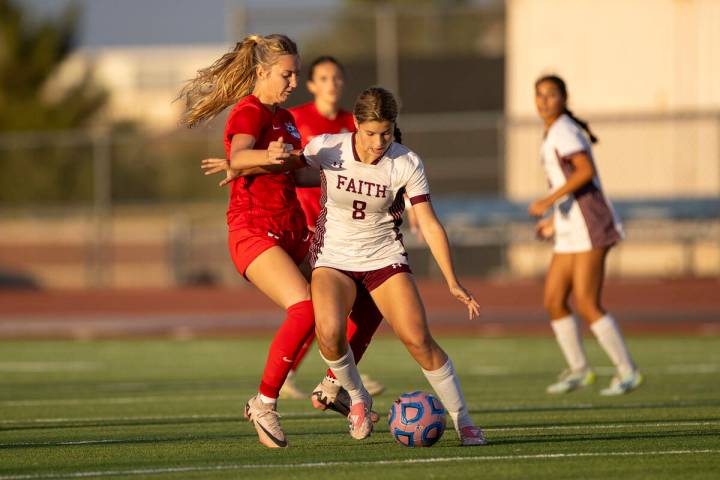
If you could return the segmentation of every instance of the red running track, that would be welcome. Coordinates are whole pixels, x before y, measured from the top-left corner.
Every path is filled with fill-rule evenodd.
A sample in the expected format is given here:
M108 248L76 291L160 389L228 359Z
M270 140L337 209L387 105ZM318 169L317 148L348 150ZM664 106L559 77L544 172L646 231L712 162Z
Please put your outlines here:
M283 313L253 287L241 288L203 288L160 290L102 290L0 291L0 338L83 338L149 336L241 335L272 332L284 318ZM604 294L606 308L611 311L627 333L720 335L720 279L637 280L610 280ZM441 280L419 280L419 285L434 332L488 335L521 334L551 334L542 307L542 281L493 282L469 279L465 284L477 297L483 309L480 320L468 321L462 305L451 297Z

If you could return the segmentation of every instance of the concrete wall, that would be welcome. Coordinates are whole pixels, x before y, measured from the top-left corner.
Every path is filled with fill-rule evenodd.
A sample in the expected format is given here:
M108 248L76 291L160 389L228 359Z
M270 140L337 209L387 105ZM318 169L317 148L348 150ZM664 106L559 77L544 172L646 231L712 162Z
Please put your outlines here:
M545 73L557 73L567 81L570 97L570 106L577 115L589 119L600 140L595 153L606 190L612 195L639 196L714 195L720 192L720 3L712 0L507 0L506 114L511 118L507 139L506 191L511 198L524 199L541 195L546 185L537 158L543 128L535 114L533 85L536 78Z

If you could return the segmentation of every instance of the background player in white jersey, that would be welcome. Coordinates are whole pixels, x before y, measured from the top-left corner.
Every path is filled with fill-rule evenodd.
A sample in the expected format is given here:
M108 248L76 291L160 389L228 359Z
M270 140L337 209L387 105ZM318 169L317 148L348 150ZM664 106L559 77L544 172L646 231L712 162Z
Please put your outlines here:
M407 194L415 209L419 225L453 295L467 306L470 319L479 315L479 305L470 293L459 283L453 267L447 237L431 206L428 184L420 157L392 139L399 108L391 92L381 88L371 88L361 93L353 110L358 133L316 136L302 151L309 166L321 170L322 206L311 251L311 261L314 267L311 285L316 312L316 332L321 354L343 387L349 392L352 402L349 418L351 435L358 439L367 438L373 429L369 416L372 400L362 382L351 350L345 338L346 318L352 306L359 284L367 288L379 309L418 364L450 415L463 445L482 445L486 443L481 431L471 420L452 362L430 334L423 305L409 267L399 228L404 207L403 194Z
M553 207L553 214L539 221L536 228L539 238L554 239L554 253L545 281L544 304L550 316L552 328L569 367L560 376L558 380L547 388L548 393L565 393L594 382L595 374L589 367L582 343L580 328L568 305L569 294L573 293L577 312L590 325L590 329L612 361L617 371L609 386L601 391L601 395L620 395L635 389L643 380L632 359L616 322L601 306L601 292L604 279L605 263L609 249L623 238L622 227L612 206L604 194L593 159L591 145L597 141L587 123L575 117L567 107L567 90L564 81L557 76L551 75L539 78L535 84L535 97L537 110L545 125L545 135L541 150L541 161L546 172L551 194L530 204L528 211L531 215L541 217ZM588 134L590 141L584 136L583 130Z

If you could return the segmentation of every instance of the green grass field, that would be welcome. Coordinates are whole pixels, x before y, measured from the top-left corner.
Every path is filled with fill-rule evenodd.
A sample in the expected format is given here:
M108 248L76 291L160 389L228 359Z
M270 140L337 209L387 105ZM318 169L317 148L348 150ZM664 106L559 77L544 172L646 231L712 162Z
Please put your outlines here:
M628 342L647 379L642 389L621 398L600 398L598 391L609 379L609 363L591 340L587 351L600 373L597 386L561 397L546 396L543 389L563 366L552 338L481 338L441 337L441 343L455 360L473 416L484 427L491 446L461 449L451 428L434 448L408 449L395 444L382 420L371 438L361 442L350 439L345 420L336 414L313 411L308 401L281 401L282 422L291 444L287 450L268 450L257 443L254 429L241 418L243 404L256 388L269 338L256 337L241 339L199 340L133 340L86 342L58 341L0 341L0 479L111 478L344 478L530 478L718 478L720 470L720 337L632 337ZM375 400L376 409L384 415L398 393L429 388L419 369L393 337L379 337L371 347L360 369L385 383L389 389ZM298 382L309 391L322 376L320 357L312 353L303 366Z

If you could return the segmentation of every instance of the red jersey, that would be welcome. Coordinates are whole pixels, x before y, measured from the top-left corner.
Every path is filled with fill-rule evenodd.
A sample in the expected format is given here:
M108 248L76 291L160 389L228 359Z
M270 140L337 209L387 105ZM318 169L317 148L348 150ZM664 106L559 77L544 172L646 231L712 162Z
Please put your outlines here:
M275 232L298 231L304 228L303 214L295 192L295 181L292 172L275 174L264 174L241 177L232 182L227 218L229 231L248 229ZM236 134L245 134L253 136L256 140L254 149L267 149L269 143L282 136L284 142L292 144L294 149L301 149L300 136L290 112L278 106L273 113L253 95L248 95L238 102L229 114L225 128L224 139L226 155L229 161L232 137Z
M314 102L311 102L289 109L293 116L298 129L300 131L302 144L303 148L313 138L318 135L325 134L333 134L356 131L353 116L350 112L339 110L335 118L331 120L325 117L319 113Z
M335 118L330 120L319 113L314 102L310 102L290 109L300 133L303 147L312 140L315 136L323 134L333 134L356 131L353 116L350 112L339 110ZM320 187L315 187L297 189L297 195L305 215L308 227L314 229L320 209Z

